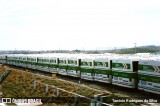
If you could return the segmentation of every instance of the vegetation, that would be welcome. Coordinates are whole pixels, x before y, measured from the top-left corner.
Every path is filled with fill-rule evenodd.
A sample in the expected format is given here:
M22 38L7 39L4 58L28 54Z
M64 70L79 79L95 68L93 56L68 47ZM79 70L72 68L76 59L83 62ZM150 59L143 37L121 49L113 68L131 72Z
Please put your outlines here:
M67 81L60 80L56 78L50 78L44 77L28 72L20 70L12 70L12 71L1 84L2 88L2 97L12 97L16 98L17 97L24 98L29 97L27 98L36 97L48 97L53 98L51 97L56 97L56 89L50 86L48 87L48 91L46 94L46 84L55 86L56 87L64 89L70 92L72 92L89 97L93 97L94 95L101 94L102 94L108 97L107 98L105 101L109 103L113 102L112 99L112 98L116 98L118 97L114 95L103 90L94 89L80 84L71 83ZM65 93L67 92L60 91L60 97L66 97L57 99L55 98L51 101L58 101L58 103L50 104L46 106L63 106L65 100L65 106L74 106L73 102L73 100L71 105L70 103L70 98L73 98L74 96L73 94ZM124 106L126 105L131 106L135 106L140 104L130 103L112 103L113 105L118 106ZM85 103L77 101L78 105L77 103L76 106L88 106L90 102ZM0 74L1 74L9 67L0 67ZM34 89L34 82L36 79L36 89ZM82 98L79 99L81 100L83 99ZM68 101L68 105L66 104ZM48 101L51 99L47 100ZM83 100L87 101L84 99Z
M2 97L17 97L24 98L29 97L27 98L38 97L56 97L56 89L51 87L51 86L48 87L48 91L46 94L46 85L44 84L52 85L56 87L64 89L70 92L72 92L89 97L93 97L94 95L102 93L102 91L94 89L91 89L82 85L78 86L73 83L71 83L64 81L56 79L52 79L36 75L29 72L27 72L20 70L12 70L12 71L1 84L2 88L2 93L3 91ZM64 104L64 101L68 101L69 99L74 97L74 95L61 91L60 92L60 97L66 97L64 98L56 99L56 103L59 99L59 103L63 101ZM36 86L37 84L35 91L34 88L34 83L35 79L37 81ZM0 72L1 74L4 70L4 68L1 68ZM64 99L62 100L60 101L60 99Z
M136 48L132 48L122 49L114 50L108 51L111 53L124 54L128 54L141 53L156 53L160 51L160 50L157 50L153 48L147 48L137 47L139 48L134 49Z
M105 49L107 50L103 49L105 50L77 50L79 49L73 50L49 50L37 51L21 50L10 50L2 51L1 49L0 54L34 54L49 53L84 53L89 54L87 53L93 54L97 54L109 52L108 53L126 54L134 54L135 52L138 53L160 53L160 46L148 45L150 46L142 46L136 47L136 50L134 47L132 48L115 49L109 50Z

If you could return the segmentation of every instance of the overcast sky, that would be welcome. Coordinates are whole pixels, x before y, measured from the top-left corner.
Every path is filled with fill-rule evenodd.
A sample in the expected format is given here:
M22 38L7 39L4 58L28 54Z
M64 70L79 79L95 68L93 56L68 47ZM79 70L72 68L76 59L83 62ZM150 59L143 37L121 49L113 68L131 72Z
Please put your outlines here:
M0 0L0 50L44 50L67 49L81 49L85 50L90 49L97 49L127 47L134 47L134 43L136 42L137 46L150 45L159 45L160 27L160 0Z

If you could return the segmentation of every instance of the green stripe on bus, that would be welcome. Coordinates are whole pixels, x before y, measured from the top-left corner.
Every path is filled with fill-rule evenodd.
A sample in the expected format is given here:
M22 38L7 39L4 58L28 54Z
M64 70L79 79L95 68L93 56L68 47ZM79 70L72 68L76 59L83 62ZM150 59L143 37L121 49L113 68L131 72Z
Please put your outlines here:
M81 68L80 70L81 72L94 73L94 69L86 68Z
M59 65L58 68L63 69L67 69L67 66Z
M68 66L68 69L71 70L80 70L80 67L76 66Z
M39 66L44 66L48 67L50 65L48 64L42 63L38 63Z
M143 80L157 83L160 83L160 76L154 76L148 75L138 74L138 76L139 80Z
M48 66L49 68L50 64L48 63L43 63L44 66Z
M128 78L137 78L138 74L137 73L129 72L124 71L126 72L113 71L112 72L113 77L114 76Z
M106 68L106 70L102 69L94 69L94 72L98 74L100 74L111 75L112 73L112 71L111 70L107 70Z
M50 68L57 68L59 66L55 64L50 64Z
M112 68L115 68L124 69L123 63L113 63L115 62L112 63ZM128 64L124 63L125 64L127 65L127 69L130 69L131 68L130 64Z
M30 63L33 65L37 65L37 63L35 62Z

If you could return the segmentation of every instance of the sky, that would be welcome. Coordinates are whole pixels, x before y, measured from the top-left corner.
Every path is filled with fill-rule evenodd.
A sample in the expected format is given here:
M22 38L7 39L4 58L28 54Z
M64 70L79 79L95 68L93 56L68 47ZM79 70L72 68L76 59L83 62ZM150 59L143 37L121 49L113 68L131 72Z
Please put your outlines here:
M61 49L66 50L73 50L77 49L84 50L88 50L95 49L93 50L105 49L134 47L136 42L136 46L153 45L159 46L160 24L160 0L0 0L0 50L57 50Z

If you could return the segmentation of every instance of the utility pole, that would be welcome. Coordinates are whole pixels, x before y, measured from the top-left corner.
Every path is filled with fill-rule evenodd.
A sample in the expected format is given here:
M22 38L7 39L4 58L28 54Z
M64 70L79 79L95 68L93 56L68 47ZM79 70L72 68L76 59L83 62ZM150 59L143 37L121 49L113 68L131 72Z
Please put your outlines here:
M134 43L135 47L135 55L136 53L136 43Z

